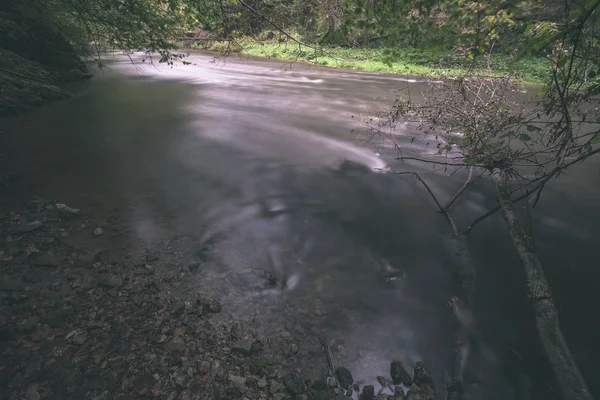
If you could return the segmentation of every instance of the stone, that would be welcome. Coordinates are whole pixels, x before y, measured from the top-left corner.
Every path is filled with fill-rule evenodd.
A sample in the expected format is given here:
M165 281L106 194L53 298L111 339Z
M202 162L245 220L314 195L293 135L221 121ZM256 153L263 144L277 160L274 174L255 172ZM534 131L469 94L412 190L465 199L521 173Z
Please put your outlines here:
M283 387L280 383L275 380L271 380L270 385L270 389L272 393L275 393L281 391Z
M100 236L104 234L104 232L103 228L99 227L94 230L94 235L96 236Z
M331 388L335 388L338 386L338 382L337 381L334 377L330 376L326 378L326 382L328 387Z
M288 372L283 378L283 383L287 390L295 395L301 394L304 390L303 384L301 379L298 374L293 372Z
M80 331L80 332L75 333L72 338L73 343L79 345L80 345L84 344L87 339L87 335L86 332L84 332Z
M187 347L183 338L179 337L174 337L171 341L167 342L165 346L168 350L175 351L181 351L181 352L185 351L186 347Z
M218 313L222 310L222 306L218 301L214 300L213 300L209 302L209 310L213 313Z
M246 378L241 376L233 375L229 375L228 379L241 393L245 393L247 391L246 382Z
M400 386L395 386L394 389L394 396L396 400L402 400L406 399L406 395L402 387Z
M298 353L299 351L299 347L295 343L291 343L289 347L288 352L289 355L294 355Z
M57 203L56 205L56 209L64 215L70 217L77 216L81 213L79 209L72 208L62 203Z
M347 368L341 367L339 367L335 369L335 375L337 379L337 380L342 388L349 388L354 382L353 378L350 372Z
M375 392L374 390L374 386L372 385L365 385L361 394L360 395L359 400L372 400L374 397Z
M253 353L257 353L263 350L264 349L264 345L259 339L255 340L251 343L251 352Z
M414 367L413 380L418 386L422 387L426 387L435 388L431 374L422 362L418 361Z
M187 387L188 383L190 382L191 378L186 374L187 375L182 375L176 378L175 380L175 384L180 387L183 388Z
M32 232L43 227L44 224L40 221L36 220L31 222L23 224L20 224L15 228L14 233L27 233Z
M276 400L283 400L285 398L285 394L281 393L277 393L273 395L273 399Z
M241 323L242 322L236 321L235 320L231 326L231 333L233 337L240 339L243 337L244 333L243 327Z
M251 339L248 339L244 340L239 340L234 343L231 347L231 351L232 353L236 353L244 355L250 355L252 351L252 341Z
M383 387L381 388L386 388L390 385L389 384L387 380L384 376L377 376L377 379L378 383Z
M430 389L421 387L414 383L413 383L410 388L405 399L410 400L435 400L435 392Z
M198 363L197 369L199 374L204 375L208 374L210 371L210 362L208 361L202 361Z
M40 400L41 397L38 391L38 386L37 384L33 384L28 387L28 388L26 392L26 400Z
M267 382L266 377L262 377L258 382L258 387L263 389L267 387Z
M32 332L36 330L38 325L40 322L40 318L37 316L31 316L26 322L23 327L24 332Z
M404 386L408 387L412 384L412 380L410 376L400 361L392 361L390 369L390 375L392 379L393 384L396 385L400 384L404 384Z
M31 265L33 266L44 267L58 267L59 265L59 261L52 251L43 254L37 258L31 261Z
M124 282L123 277L119 274L115 275L113 275L105 278L100 281L99 284L101 287L112 288L119 288L123 286Z

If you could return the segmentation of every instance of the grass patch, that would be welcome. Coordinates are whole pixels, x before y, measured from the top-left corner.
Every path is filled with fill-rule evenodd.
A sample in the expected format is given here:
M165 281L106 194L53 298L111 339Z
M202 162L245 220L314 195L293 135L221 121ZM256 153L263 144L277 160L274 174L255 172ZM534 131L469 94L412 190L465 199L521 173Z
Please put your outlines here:
M239 51L244 54L255 56L272 58L289 61L307 62L316 65L351 69L372 72L413 75L414 76L450 77L459 75L465 72L467 62L455 52L433 48L429 49L421 49L390 47L360 48L333 48L319 51L293 43L260 42L246 40ZM550 67L546 59L540 58L523 59L516 61L509 56L496 55L493 60L491 72L486 71L486 66L481 63L475 65L475 69L479 72L494 76L504 76L514 69L519 79L524 82L537 83L542 83Z

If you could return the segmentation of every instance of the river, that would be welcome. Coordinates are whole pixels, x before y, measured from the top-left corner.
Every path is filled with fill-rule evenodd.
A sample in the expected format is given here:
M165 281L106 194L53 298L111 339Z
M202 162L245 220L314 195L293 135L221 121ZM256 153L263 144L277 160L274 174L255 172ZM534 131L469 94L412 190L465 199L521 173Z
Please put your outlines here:
M94 69L95 79L75 86L76 98L0 121L2 165L10 183L2 189L1 211L6 211L38 194L93 212L95 219L111 220L107 235L94 243L124 253L134 248L163 246L193 253L204 260L202 270L180 295L204 292L220 299L228 309L227 315L266 330L281 330L307 351L294 362L309 376L324 362L315 334L330 337L335 362L347 366L360 382L376 382L376 375L387 375L391 359L402 359L410 365L422 359L434 373L438 387L443 387L442 374L451 371L456 326L445 302L454 292L452 265L469 262L478 272L475 314L482 334L498 357L470 367L478 392L484 399L557 398L536 349L520 264L500 215L483 222L469 235L467 255L456 253L446 219L439 215L424 188L413 178L351 168L339 171L344 159L373 170L420 171L437 195L448 200L463 182L460 174L451 176L427 166L397 162L388 142L366 139L365 125L409 87L414 97L427 86L419 80L232 56L216 62L212 55L194 54L188 59L193 65L132 64L125 56L108 57L103 70ZM600 304L598 240L600 221L600 194L597 157L549 185L532 221L536 247L559 303L563 329L591 390L599 396L600 384L595 375L600 369L600 328L596 308ZM495 204L487 186L479 182L456 207L455 219L463 225ZM412 127L399 127L405 147L420 154L432 151ZM505 373L505 353L513 350L525 359L508 367L517 378ZM272 271L278 283L274 288L265 287L263 268Z

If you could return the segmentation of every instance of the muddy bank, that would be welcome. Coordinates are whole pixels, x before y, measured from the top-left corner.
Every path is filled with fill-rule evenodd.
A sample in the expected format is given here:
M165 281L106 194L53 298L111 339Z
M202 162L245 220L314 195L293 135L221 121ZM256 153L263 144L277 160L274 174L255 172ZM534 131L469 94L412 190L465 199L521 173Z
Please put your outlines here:
M102 249L103 238L117 235L111 220L96 221L84 212L61 203L36 197L22 209L0 216L0 229L3 233L0 246L0 380L2 399L128 399L133 398L180 399L345 399L351 397L369 400L373 398L398 399L434 399L435 389L430 372L420 361L409 374L399 361L393 362L389 371L381 371L378 387L354 381L351 371L333 363L330 353L331 342L322 337L313 337L322 352L311 356L321 358L322 379L308 379L292 366L295 359L304 355L306 351L284 334L285 327L259 332L246 324L228 317L230 305L215 298L204 297L203 293L183 294L181 288L190 277L203 269L204 259L179 250L179 243L169 243L151 248L142 248L119 255Z

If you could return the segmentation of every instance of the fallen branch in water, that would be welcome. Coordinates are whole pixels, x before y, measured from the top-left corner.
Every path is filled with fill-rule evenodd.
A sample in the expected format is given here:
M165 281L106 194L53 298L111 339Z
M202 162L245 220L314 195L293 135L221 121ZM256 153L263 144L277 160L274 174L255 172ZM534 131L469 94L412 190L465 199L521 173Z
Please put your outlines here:
M492 178L494 183L501 209L514 245L519 255L526 273L526 282L528 290L528 296L532 304L537 331L542 345L556 377L562 395L565 400L593 400L590 392L581 374L569 349L559 324L559 319L553 296L539 260L531 247L531 242L522 228L512 201L508 195L507 182L501 177L499 173L495 173Z

